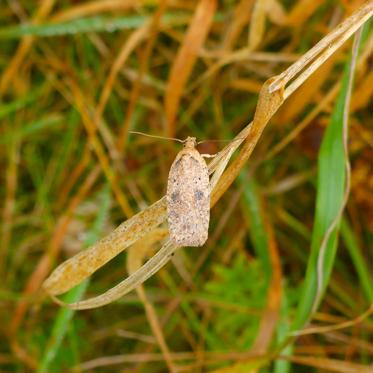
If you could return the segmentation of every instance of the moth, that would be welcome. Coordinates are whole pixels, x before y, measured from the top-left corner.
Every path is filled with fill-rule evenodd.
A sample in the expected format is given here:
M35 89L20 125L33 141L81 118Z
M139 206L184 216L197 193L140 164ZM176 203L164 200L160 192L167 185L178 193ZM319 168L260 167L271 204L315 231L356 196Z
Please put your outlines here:
M177 155L170 169L168 180L166 197L167 203L167 217L171 241L178 246L202 246L206 241L208 237L208 233L210 214L210 188L208 168L203 156L197 151L196 147L197 143L195 137L188 137L184 142L184 147Z

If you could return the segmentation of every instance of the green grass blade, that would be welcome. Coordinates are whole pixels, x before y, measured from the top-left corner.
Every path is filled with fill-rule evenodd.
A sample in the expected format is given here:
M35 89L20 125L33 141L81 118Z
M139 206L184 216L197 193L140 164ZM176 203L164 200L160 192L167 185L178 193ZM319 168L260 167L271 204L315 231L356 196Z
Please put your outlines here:
M195 311L187 299L182 298L180 301L180 307L184 314L190 328L192 330L198 335L203 335L207 345L214 346L215 340L213 336L208 329L207 330L201 321L197 316ZM178 297L178 289L176 284L172 278L168 273L165 273L162 279L169 289L171 293L174 297Z
M318 165L316 207L311 243L311 251L308 262L302 297L298 307L293 328L295 330L302 328L312 315L313 311L320 301L329 281L334 262L338 240L339 222L333 229L326 242L325 249L321 253L320 248L329 228L338 216L344 202L346 170L345 165L346 157L343 140L343 118L346 99L349 92L349 77L351 60L349 60L345 67L340 91L328 126L325 132L319 152ZM322 277L319 276L318 267L319 259L322 264ZM317 293L319 288L321 292Z
M373 304L373 282L372 271L369 270L365 261L362 255L357 241L351 228L348 223L346 219L342 219L341 230L341 234L351 258L353 264L356 270L364 293L367 300L370 304Z
M0 144L6 143L6 142L10 141L10 137L13 136L19 137L23 137L34 134L45 129L49 128L53 128L64 123L63 117L57 114L52 114L44 118L38 119L28 123L26 123L21 127L6 134L0 138Z
M49 37L71 35L94 32L106 32L110 33L121 30L127 30L141 28L145 23L150 21L151 17L139 15L127 15L115 18L100 16L81 18L58 23L32 24L24 24L0 28L0 39L17 39L26 36L30 36ZM175 13L167 13L162 18L162 24L182 25L188 23L190 16L183 15ZM217 22L224 19L223 14L216 14L214 18Z
M277 328L277 340L280 344L284 340L285 340L290 330L290 321L291 317L290 312L291 308L290 307L289 302L286 285L283 287L283 291L281 303L281 308L280 321ZM286 360L276 360L274 364L274 368L273 373L289 373L291 366L291 362ZM281 350L281 356L288 356L292 355L293 351L293 344L289 344Z
M42 91L43 90L39 89L32 92L30 93L26 96L12 101L8 103L2 103L0 106L0 119L1 119L7 116L12 113L24 108L25 107L36 100L40 95Z
M134 29L142 26L148 18L143 16L126 16L113 19L99 16L95 17L76 19L70 21L58 23L34 24L23 24L0 29L0 38L20 38L29 35L44 37L70 35L91 32L98 32L102 31L107 32L113 32L122 29Z
M113 18L100 16L75 19L69 21L58 23L34 24L23 24L15 26L11 26L0 29L0 38L4 39L19 38L30 35L42 37L47 37L68 35L72 35L91 32L111 32L128 29L136 29L143 26L147 22L149 21L150 17L137 15L129 15L121 17ZM174 14L167 14L162 18L162 23L176 23L185 21L187 17Z
M256 254L260 260L264 270L265 270L266 280L269 285L272 274L268 245L268 238L262 218L262 215L260 209L260 201L257 192L256 184L253 178L248 179L241 174L239 179L240 183L244 184L244 188L242 196L243 200L242 206L244 214L250 222L250 235Z
M72 110L67 117L66 123L66 127L67 127L62 135L62 142L59 148L55 151L57 161L54 169L54 173L52 178L54 186L51 189L55 186L59 186L62 180L64 174L63 171L67 166L69 159L71 159L73 153L76 148L76 143L74 140L74 136L76 136L76 128L79 122L79 117L78 113L74 110Z
M49 341L40 362L37 373L45 373L49 371L51 364L58 353L61 344L69 328L70 323L75 311L67 308L60 308L57 313L52 329ZM99 237L109 209L110 203L110 195L109 188L105 188L102 193L101 198L102 201L99 213L85 242L84 246L87 247L94 243ZM64 301L69 303L79 301L83 295L88 285L89 281L88 279L68 292L64 298Z

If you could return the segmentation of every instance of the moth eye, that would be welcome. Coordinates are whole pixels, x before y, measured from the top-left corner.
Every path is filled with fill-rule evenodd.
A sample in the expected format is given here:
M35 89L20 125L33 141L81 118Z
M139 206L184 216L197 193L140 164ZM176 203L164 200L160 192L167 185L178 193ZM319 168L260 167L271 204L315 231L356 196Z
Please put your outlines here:
M196 190L195 193L195 197L197 200L201 200L204 196L204 193L200 190Z

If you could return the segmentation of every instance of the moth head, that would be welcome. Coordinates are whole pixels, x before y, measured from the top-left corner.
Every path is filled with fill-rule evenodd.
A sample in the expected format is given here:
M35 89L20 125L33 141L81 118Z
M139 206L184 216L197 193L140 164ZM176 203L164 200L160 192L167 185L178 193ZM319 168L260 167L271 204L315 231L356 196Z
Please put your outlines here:
M196 147L197 143L196 138L194 137L187 137L184 141L184 148L192 148L194 149Z

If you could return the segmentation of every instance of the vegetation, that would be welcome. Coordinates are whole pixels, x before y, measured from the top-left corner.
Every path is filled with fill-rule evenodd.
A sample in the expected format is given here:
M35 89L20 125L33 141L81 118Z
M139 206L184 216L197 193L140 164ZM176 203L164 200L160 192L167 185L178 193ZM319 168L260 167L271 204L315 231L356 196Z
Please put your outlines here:
M371 372L373 361L373 288L372 275L373 211L372 180L373 170L371 97L373 90L371 17L373 13L373 1L265 0L215 1L141 0L37 1L9 0L0 7L0 147L1 176L0 315L0 372L207 372ZM182 139L193 135L201 141L198 151L218 155L209 162L212 190L209 241L201 248L178 248L168 241L164 195L169 167L180 148L179 143L137 135L130 131Z

